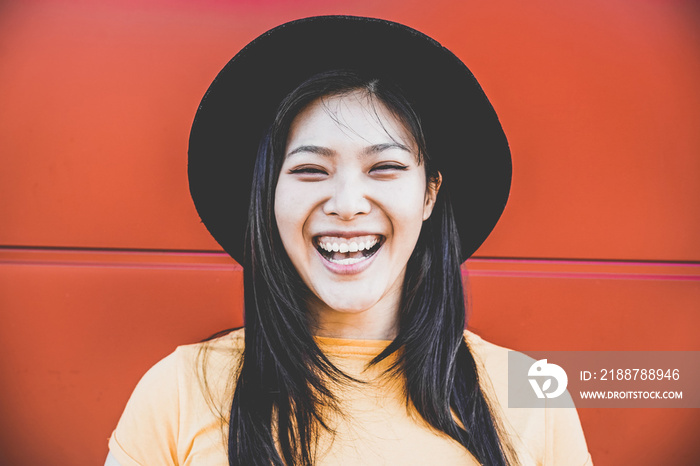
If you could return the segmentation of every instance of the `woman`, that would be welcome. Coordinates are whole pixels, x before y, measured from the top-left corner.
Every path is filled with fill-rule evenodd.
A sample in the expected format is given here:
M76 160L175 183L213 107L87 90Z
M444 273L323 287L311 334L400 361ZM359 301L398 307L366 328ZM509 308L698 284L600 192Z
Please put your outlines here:
M507 410L505 351L465 331L465 308L460 265L485 240L503 210L510 186L510 153L496 114L471 74L453 54L417 31L387 21L349 17L317 17L288 23L270 31L246 46L217 76L199 108L190 139L190 188L201 219L223 248L244 266L246 330L240 329L201 344L182 347L149 371L136 389L110 441L108 464L265 464L524 464L591 464L575 410Z

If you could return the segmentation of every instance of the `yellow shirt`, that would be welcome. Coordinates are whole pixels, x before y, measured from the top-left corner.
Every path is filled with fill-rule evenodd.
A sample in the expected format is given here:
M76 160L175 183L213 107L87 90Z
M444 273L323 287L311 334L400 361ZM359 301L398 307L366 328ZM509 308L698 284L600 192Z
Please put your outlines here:
M110 451L122 466L143 465L224 466L228 465L226 436L228 427L222 419L228 419L233 377L244 346L243 329L210 342L205 364L207 387L203 384L201 350L204 344L182 346L148 371L136 387L109 442ZM366 364L388 345L387 341L348 340L317 337L318 344L331 361L348 374L364 380L365 384L347 384L335 391L343 416L328 419L337 435L322 434L318 444L316 462L319 466L334 465L479 465L467 450L455 441L427 425L414 410L407 409L401 385L397 380L382 375L388 361L364 371ZM501 419L523 466L546 465L582 466L592 465L576 410L563 408L507 408L507 349L489 343L467 331L467 339L477 362L484 389L497 410L501 411Z

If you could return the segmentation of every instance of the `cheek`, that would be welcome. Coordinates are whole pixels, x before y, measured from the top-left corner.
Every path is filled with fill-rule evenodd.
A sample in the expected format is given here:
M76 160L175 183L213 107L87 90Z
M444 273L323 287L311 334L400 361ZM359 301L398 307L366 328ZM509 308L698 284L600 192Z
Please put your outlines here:
M303 241L303 228L310 214L308 203L308 197L298 190L290 189L287 183L280 181L275 192L275 197L274 214L279 234L288 253L295 248L292 247L299 241Z
M394 227L397 231L397 233L401 232L406 234L415 235L419 232L424 219L425 205L425 193L420 184L397 187L390 192L386 198L384 206L387 206L387 210L393 218Z

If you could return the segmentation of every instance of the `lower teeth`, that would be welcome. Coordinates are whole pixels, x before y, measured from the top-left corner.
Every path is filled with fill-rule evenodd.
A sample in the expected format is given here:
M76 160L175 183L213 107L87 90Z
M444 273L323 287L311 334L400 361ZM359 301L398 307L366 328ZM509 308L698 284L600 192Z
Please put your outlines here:
M360 258L353 258L339 259L335 259L329 258L328 260L333 263L341 265L350 265L355 264L365 259L366 259L366 257L362 257Z

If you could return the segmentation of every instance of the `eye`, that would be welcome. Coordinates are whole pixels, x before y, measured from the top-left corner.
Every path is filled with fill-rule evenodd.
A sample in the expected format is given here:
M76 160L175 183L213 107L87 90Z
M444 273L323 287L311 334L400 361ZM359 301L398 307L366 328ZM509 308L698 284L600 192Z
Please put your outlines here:
M370 172L386 173L390 173L393 171L402 171L408 169L408 166L395 163L383 163L375 166L371 168Z
M315 166L303 166L299 167L296 167L289 170L289 173L293 175L297 175L303 179L315 179L325 177L328 173L323 168Z

